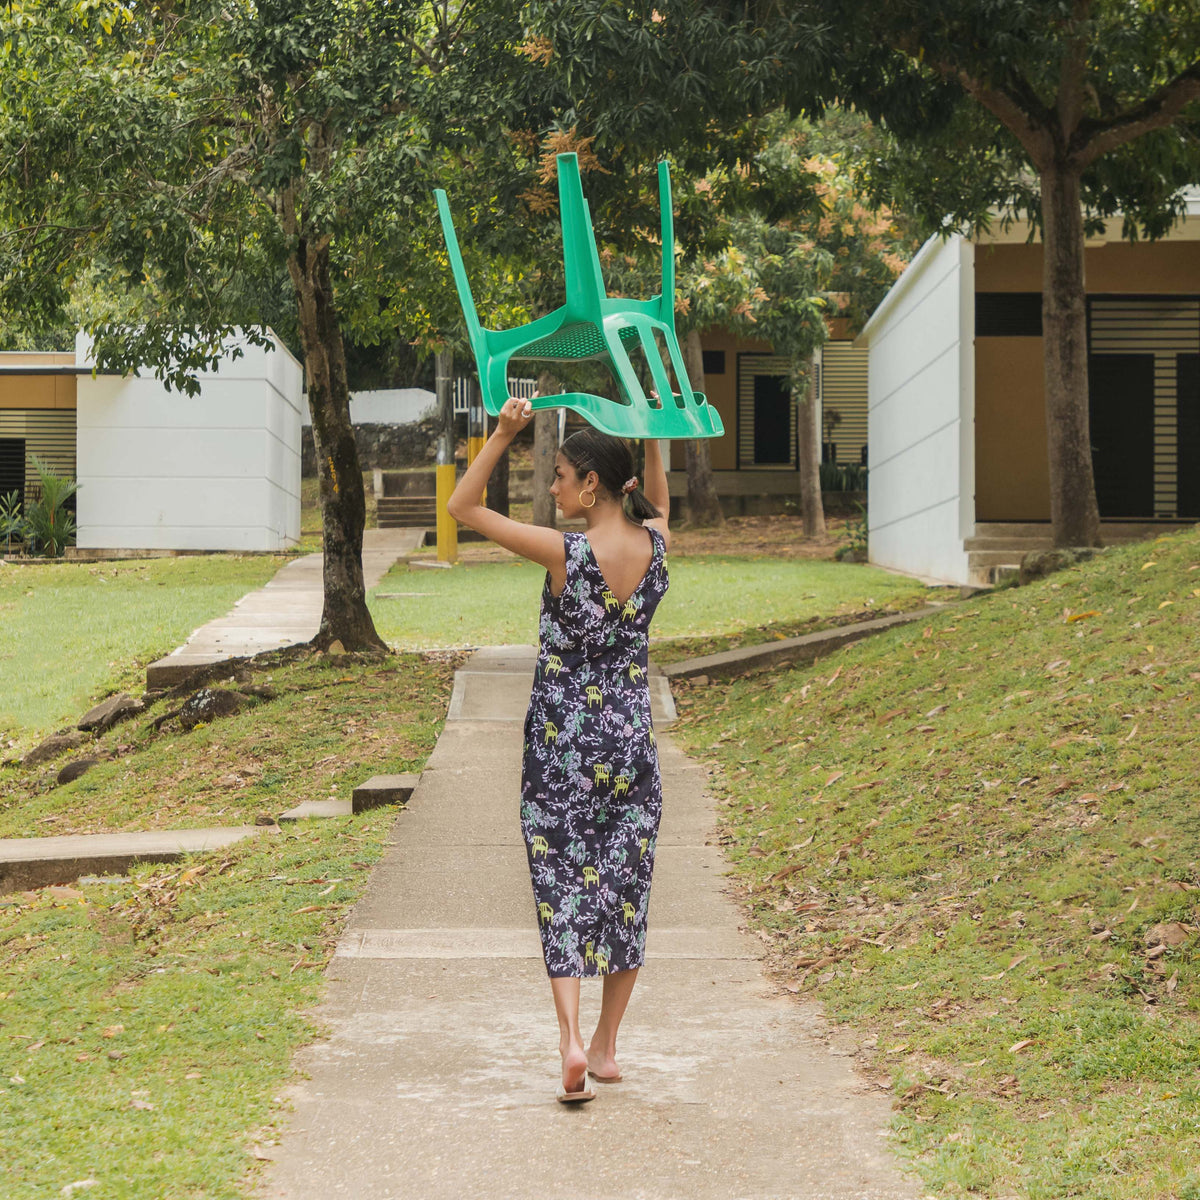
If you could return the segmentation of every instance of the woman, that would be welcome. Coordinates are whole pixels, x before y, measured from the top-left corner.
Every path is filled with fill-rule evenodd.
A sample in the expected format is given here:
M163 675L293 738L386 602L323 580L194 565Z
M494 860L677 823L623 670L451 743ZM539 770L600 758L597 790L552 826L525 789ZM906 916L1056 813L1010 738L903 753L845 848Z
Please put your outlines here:
M615 1057L617 1032L644 956L647 909L661 805L661 789L647 681L648 623L667 588L665 553L669 546L667 481L657 442L645 442L647 489L639 491L628 444L588 427L567 438L557 456L551 493L564 518L585 518L586 533L560 532L513 521L481 506L482 492L493 469L515 435L533 419L530 402L510 399L500 411L497 428L463 477L448 504L453 518L548 570L541 603L539 652L524 734L521 816L543 949L559 1023L563 1080L557 1098L567 1103L595 1098L588 1079L614 1083L622 1077ZM597 1027L585 1049L579 1027L580 977L603 976L602 1005Z

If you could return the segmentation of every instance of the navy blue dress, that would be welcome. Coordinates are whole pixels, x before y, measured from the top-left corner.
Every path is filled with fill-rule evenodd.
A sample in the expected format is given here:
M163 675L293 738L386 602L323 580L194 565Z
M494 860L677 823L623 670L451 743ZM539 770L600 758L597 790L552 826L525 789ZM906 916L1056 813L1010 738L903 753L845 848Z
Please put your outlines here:
M651 722L647 667L648 632L651 618L668 585L662 534L647 528L653 548L650 566L630 597L623 603L607 586L584 533L565 532L566 582L558 598L552 594L549 573L542 593L540 644L525 732L520 813L546 967L550 976L589 977L637 967L643 963L650 889L662 800L657 751Z

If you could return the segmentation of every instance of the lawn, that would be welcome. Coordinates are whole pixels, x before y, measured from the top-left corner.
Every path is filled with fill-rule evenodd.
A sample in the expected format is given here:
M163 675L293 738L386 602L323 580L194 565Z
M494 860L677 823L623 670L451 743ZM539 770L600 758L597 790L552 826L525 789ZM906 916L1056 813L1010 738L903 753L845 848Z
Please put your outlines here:
M0 897L0 1136L6 1148L4 1200L39 1200L91 1179L102 1196L216 1200L244 1196L258 1141L270 1139L278 1091L291 1073L293 1052L316 1034L307 1012L321 997L322 975L345 920L391 832L394 809L360 816L291 825L181 864L144 866L123 877ZM241 823L309 799L343 796L370 774L420 770L435 742L448 701L453 663L410 656L367 662L313 656L262 667L253 676L277 695L239 715L184 733L168 723L155 735L143 725L117 727L96 748L110 758L76 783L49 791L40 769L7 768L0 774L5 834Z
M867 566L822 561L724 555L689 555L670 558L671 588L655 615L652 643L657 657L666 660L716 648L716 642L766 640L811 628L815 620L832 621L845 614L911 608L927 601L928 589L911 580ZM446 570L406 563L395 566L372 593L370 603L378 631L390 645L402 650L536 642L538 607L546 571L535 565L512 558L505 561L465 562Z
M896 1130L932 1193L941 1196L1195 1200L1200 1193L1200 832L1196 794L1200 533L1190 532L1115 550L1028 588L997 591L922 623L855 645L816 665L681 692L679 740L716 766L722 830L744 906L773 949L772 963L783 988L819 1000L864 1039L861 1066L896 1098Z
M96 699L117 687L136 685L147 664L177 647L198 626L225 613L248 591L265 584L287 559L274 556L209 555L99 563L55 563L0 566L0 747L23 747L36 736L76 719Z

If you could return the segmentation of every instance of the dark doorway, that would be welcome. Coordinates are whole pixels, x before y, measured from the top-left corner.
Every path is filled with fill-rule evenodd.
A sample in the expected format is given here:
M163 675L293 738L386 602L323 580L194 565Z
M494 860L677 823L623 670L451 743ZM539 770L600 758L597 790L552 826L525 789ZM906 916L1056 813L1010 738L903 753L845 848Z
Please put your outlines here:
M754 463L764 465L791 464L793 460L791 429L791 400L785 377L758 374L754 375Z
M1200 519L1200 354L1182 354L1177 357L1177 516L1192 519Z
M1103 354L1089 358L1090 431L1099 515L1106 519L1154 517L1154 355L1142 354Z
M17 492L20 501L23 505L25 485L25 440L17 438L0 438L0 498L4 498L12 492Z

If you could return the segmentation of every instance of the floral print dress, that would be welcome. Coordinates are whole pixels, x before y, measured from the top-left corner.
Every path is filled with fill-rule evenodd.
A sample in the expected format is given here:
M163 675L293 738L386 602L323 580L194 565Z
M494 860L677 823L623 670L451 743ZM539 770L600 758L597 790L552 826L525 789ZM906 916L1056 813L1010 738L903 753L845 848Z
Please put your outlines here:
M526 720L520 813L546 967L550 976L589 977L637 967L643 963L651 880L662 801L657 751L651 722L647 667L648 630L652 616L668 587L663 538L657 529L647 528L653 546L650 566L630 597L622 602L608 587L584 533L565 532L566 582L558 598L552 595L549 574L542 595L539 652Z

